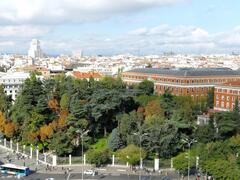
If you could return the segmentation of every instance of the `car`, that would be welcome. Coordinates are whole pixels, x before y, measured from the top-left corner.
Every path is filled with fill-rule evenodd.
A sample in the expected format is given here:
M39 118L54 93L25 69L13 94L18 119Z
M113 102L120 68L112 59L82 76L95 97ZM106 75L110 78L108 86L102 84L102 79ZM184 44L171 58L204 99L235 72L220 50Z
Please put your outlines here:
M46 178L48 179L44 179L47 180L56 180L53 178Z
M83 174L88 175L92 175L93 176L97 173L93 170L85 170Z

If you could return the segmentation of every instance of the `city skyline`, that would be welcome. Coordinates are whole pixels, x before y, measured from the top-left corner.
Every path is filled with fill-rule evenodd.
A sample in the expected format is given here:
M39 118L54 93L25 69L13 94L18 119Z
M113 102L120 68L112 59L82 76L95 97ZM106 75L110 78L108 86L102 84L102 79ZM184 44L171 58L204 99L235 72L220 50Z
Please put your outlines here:
M133 0L129 2L125 0L112 0L111 3L106 0L101 0L92 2L84 0L72 0L68 1L64 0L53 1L39 0L32 1L28 0L16 1L18 0L0 1L0 53L19 53L26 54L29 48L31 39L36 38L40 40L42 45L43 51L49 54L68 54L82 50L85 55L96 55L101 54L106 55L125 54L127 53L139 55L158 54L171 51L178 53L209 54L218 54L235 52L239 54L240 40L240 27L236 18L240 13L238 12L239 2L233 0L227 1L212 0L210 3L206 0L201 1L193 0Z

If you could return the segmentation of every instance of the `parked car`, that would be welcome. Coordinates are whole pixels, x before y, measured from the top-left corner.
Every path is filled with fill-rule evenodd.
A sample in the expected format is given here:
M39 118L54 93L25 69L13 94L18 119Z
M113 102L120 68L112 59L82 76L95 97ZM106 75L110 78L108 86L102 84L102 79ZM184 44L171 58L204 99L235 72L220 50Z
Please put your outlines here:
M96 172L93 170L85 170L83 174L88 175L90 175L95 176Z

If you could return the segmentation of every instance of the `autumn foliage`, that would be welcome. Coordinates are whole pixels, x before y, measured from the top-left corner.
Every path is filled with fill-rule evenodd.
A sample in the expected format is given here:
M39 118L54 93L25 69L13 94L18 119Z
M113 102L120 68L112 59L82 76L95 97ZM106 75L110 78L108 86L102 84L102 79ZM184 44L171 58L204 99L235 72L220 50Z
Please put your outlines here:
M57 100L56 99L52 99L48 101L48 105L52 110L57 111L59 110L59 104Z
M3 113L1 111L0 114L0 131L6 135L7 137L11 138L13 137L15 132L16 132L17 128L17 125L16 127L15 123L12 122L8 122L5 118Z
M150 101L145 108L145 116L148 117L155 115L159 116L163 116L164 115L164 111L162 109L160 105L160 102L157 100L152 100L154 101Z

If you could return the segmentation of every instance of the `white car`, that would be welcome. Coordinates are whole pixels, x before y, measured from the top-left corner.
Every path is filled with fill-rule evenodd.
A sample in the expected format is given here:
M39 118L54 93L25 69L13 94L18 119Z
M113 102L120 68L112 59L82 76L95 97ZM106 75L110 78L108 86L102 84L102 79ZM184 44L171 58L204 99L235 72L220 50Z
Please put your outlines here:
M95 175L95 171L93 170L85 170L83 174L88 175L90 175L94 176Z

